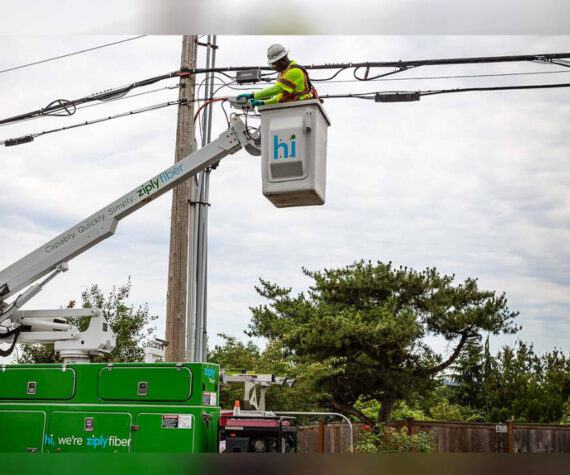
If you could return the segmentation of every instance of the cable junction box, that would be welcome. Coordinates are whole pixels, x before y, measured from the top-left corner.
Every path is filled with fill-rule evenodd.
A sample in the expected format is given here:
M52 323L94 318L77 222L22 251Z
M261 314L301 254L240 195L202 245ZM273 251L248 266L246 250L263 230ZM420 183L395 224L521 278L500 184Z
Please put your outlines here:
M257 82L261 80L261 71L258 69L251 69L253 70L238 71L236 74L236 81L238 84L253 83Z

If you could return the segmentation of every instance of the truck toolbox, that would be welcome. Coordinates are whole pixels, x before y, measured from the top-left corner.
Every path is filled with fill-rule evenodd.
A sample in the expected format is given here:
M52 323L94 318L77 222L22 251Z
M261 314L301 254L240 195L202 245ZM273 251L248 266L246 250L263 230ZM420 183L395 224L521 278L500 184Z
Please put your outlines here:
M93 411L85 412L62 410L54 410L50 415L48 428L44 442L44 452L81 452L90 451L114 453L126 453L131 451L131 425L132 417L130 413L122 412L105 412Z
M9 367L4 367L0 369L0 400L68 400L72 399L75 393L76 381L76 373L74 369L62 366L54 367L29 367L23 366L17 367L11 366Z
M28 453L42 452L44 439L45 423L46 416L44 411L24 410L0 410L0 425L1 431L0 440L2 452L30 452Z
M118 367L109 365L100 369L98 380L98 397L105 401L157 401L180 402L187 401L192 396L192 373L189 367L183 366L154 366L144 365L138 366Z

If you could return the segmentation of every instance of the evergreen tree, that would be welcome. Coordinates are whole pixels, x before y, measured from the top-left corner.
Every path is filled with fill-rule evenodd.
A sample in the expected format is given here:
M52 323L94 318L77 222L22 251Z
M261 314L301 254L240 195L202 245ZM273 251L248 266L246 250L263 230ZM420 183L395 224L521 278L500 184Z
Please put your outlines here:
M256 291L270 302L252 309L253 315L248 334L265 337L280 342L284 349L294 355L295 361L314 368L313 386L326 396L329 407L369 423L373 422L354 406L358 403L377 399L381 404L377 419L380 423L389 421L392 408L397 401L407 399L413 394L424 394L434 386L434 377L454 363L464 350L467 342L484 331L495 334L516 332L519 328L512 322L518 313L508 310L506 297L491 291L479 290L476 279L470 278L457 285L453 276L439 274L435 268L419 272L403 267L393 268L391 264L360 261L341 269L327 269L315 272L304 270L304 274L315 281L306 294L291 296L291 290L263 280ZM455 346L447 357L434 351L423 339L429 336L441 337Z
M469 340L466 344L464 350L452 367L452 371L451 376L456 385L452 391L453 397L451 402L472 408L478 408L482 407L484 400L483 391L485 364L484 365L485 356L478 336Z

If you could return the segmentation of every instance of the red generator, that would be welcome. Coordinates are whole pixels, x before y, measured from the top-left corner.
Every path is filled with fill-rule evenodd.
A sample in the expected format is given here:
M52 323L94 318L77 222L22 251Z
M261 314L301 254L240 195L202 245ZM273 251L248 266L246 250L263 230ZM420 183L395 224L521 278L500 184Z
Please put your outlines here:
M219 451L226 453L238 453L242 452L259 453L289 453L297 451L297 428L291 424L291 418L282 417L271 415L247 414L234 415L230 412L222 412L219 423L218 440Z

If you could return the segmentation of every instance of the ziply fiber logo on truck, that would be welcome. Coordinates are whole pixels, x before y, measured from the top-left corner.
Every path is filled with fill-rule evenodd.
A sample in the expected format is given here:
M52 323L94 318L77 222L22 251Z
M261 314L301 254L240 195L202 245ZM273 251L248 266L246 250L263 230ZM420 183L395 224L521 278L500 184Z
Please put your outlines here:
M44 437L44 444L50 447L54 447L57 443L58 446L82 446L91 447L94 449L112 447L130 447L131 438L122 438L112 435L105 437L102 435L97 436L93 435L86 438L74 436L59 436L55 437L52 433L49 437L46 433Z
M273 135L273 159L277 160L280 158L287 159L296 157L296 135L292 134L289 139L284 140L280 139L278 135ZM280 156L280 152L282 152L282 156Z
M204 376L206 376L208 378L210 383L214 383L216 381L214 380L216 373L216 369L211 367L205 367L204 370Z
M150 196L150 194L159 189L161 185L166 183L172 179L176 175L180 174L182 171L183 165L175 166L172 170L168 170L160 174L158 178L150 180L149 182L142 185L137 191L139 198L143 198L146 195Z

